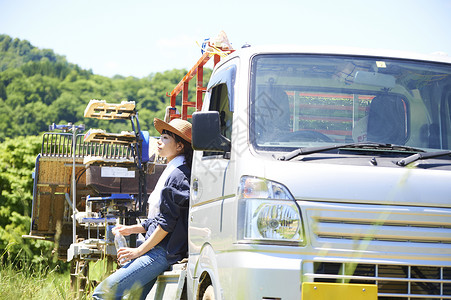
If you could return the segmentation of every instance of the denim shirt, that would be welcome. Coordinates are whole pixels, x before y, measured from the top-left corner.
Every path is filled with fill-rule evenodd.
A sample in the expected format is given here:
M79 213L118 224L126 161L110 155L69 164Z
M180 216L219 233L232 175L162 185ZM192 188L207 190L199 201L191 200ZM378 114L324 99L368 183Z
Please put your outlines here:
M160 210L159 214L154 218L148 219L140 224L146 229L145 239L147 240L159 225L164 230L169 233L166 236L158 245L166 249L168 264L173 264L187 256L188 248L188 215L189 205L190 183L190 169L184 164L175 169L169 176L161 193Z

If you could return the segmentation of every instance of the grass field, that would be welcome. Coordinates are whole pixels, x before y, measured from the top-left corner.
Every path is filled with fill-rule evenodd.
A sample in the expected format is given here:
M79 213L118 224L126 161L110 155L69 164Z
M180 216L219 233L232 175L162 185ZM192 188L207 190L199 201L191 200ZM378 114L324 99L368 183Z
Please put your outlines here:
M71 299L70 286L70 279L69 272L63 273L59 273L56 269L52 270L45 269L36 271L25 268L18 270L5 264L0 264L0 299L4 300L39 299L53 299L51 300L67 299Z

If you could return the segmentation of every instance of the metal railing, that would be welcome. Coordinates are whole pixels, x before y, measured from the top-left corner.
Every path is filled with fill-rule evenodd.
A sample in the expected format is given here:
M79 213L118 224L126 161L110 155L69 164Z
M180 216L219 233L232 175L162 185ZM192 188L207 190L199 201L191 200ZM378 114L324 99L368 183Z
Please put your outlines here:
M77 134L76 141L75 151L72 150L72 133L44 133L41 149L41 157L73 157L73 152L75 152L75 158L83 158L87 156L98 156L110 159L133 159L133 155L131 147L128 145L113 144L105 143L102 144L90 142L83 142L84 136L83 134Z

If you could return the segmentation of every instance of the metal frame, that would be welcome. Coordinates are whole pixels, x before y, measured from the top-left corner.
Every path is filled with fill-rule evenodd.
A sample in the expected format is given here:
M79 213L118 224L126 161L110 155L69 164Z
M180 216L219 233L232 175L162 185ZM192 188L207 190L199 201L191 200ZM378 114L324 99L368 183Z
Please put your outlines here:
M192 117L192 115L188 114L188 107L195 107L196 111L200 111L202 107L202 97L206 90L206 87L203 86L203 69L204 65L208 62L211 57L214 57L214 67L219 62L221 58L221 54L227 55L233 52L234 50L225 49L219 48L215 48L223 53L219 54L219 53L204 52L202 56L170 93L167 93L167 96L170 97L170 105L173 109L170 112L170 119L180 118L186 120ZM197 74L196 95L196 102L190 102L188 98L188 88L190 80L194 78ZM176 98L182 91L182 98L181 113L176 113Z

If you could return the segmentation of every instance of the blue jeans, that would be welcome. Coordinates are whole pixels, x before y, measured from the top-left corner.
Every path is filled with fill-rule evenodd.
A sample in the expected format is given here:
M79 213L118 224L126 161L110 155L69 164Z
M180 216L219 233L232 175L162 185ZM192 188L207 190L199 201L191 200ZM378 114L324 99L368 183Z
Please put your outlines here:
M122 297L128 295L128 299L145 299L155 283L159 275L169 268L169 265L166 258L166 250L158 245L145 254L129 262L112 274L98 285L93 294L93 299L122 299Z

